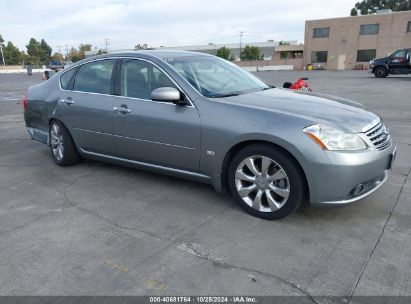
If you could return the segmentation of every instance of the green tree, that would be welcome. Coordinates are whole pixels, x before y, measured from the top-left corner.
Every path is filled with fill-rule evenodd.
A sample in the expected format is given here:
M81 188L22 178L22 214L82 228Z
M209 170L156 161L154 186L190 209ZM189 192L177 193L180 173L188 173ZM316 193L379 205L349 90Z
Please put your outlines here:
M224 46L220 48L219 48L216 53L216 56L224 59L229 60L230 58L230 49Z
M51 58L54 60L61 62L65 59L64 58L63 54L59 53L60 52L55 52L52 56Z
M23 55L21 51L16 47L15 47L11 41L9 41L3 51L4 53L5 60L6 64L11 65L17 65L22 63L23 59Z
M134 50L149 50L154 49L150 47L146 44L148 43L142 43L144 44L137 43L139 44L135 45Z
M69 51L68 56L68 60L71 60L72 62L76 62L83 59L83 58L79 52L76 48L72 47Z
M90 44L80 44L78 54L79 52L79 54L82 60L83 59L85 58L85 52L87 51L91 51L92 47L92 45Z
M255 46L246 45L244 49L241 54L241 59L244 60L257 60L261 59L262 55L261 54L260 48L259 48Z
M285 45L289 45L291 44L287 41L280 41L279 44L280 46Z
M48 64L51 58L52 48L48 45L44 39L41 39L40 45L39 48L40 48L39 51L40 62L43 64Z
M29 42L26 46L28 56L27 61L28 64L33 64L38 65L41 63L40 58L41 49L40 48L40 44L35 38L31 38Z
M376 11L383 9L390 9L393 11L404 11L411 10L411 0L363 0L356 3L354 7L351 10L350 15L352 16L363 15L367 15L376 13Z

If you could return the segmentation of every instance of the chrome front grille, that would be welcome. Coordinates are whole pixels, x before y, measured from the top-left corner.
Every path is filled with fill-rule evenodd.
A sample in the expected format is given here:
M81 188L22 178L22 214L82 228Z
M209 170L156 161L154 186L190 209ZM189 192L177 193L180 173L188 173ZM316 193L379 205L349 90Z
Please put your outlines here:
M365 133L368 138L377 150L383 150L387 148L391 145L391 140L389 132L384 123L381 120L381 122L366 132Z

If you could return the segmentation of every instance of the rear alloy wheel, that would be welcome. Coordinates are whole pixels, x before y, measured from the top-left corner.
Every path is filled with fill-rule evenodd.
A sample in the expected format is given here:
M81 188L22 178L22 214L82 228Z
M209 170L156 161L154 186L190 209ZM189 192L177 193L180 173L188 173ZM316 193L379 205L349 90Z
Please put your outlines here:
M384 78L388 76L388 74L387 70L383 67L379 67L374 70L374 74L376 78Z
M304 180L299 169L295 164L293 159L283 152L266 145L253 145L242 150L235 156L230 165L229 170L229 177L230 189L233 196L247 212L259 217L266 219L279 219L288 215L299 207L305 197L305 191Z
M69 133L62 123L57 121L53 121L50 125L49 136L50 134L50 150L53 158L56 163L61 166L66 166L75 164L79 162L80 158L78 154L72 139Z

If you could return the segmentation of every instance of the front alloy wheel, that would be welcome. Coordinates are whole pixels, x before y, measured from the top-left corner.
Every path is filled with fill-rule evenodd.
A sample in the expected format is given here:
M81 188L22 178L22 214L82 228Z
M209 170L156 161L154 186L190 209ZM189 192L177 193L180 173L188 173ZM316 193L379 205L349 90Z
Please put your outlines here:
M290 185L288 177L283 168L276 162L272 159L268 157L260 155L255 155L248 157L239 164L236 171L235 180L236 188L238 193L244 202L251 207L260 212L272 212L281 209L286 203L288 199L290 191Z
M243 209L256 216L266 219L279 219L288 215L298 208L306 198L306 185L304 173L294 158L285 151L275 146L264 144L253 144L239 151L233 158L228 169L228 182L231 194L237 201Z

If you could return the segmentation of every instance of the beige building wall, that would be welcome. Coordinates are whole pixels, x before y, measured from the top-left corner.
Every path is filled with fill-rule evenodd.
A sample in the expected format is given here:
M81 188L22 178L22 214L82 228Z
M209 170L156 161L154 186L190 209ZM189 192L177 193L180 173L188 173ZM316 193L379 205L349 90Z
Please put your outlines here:
M411 32L407 32L407 26L411 19L411 11L384 14L349 17L306 21L305 30L304 63L311 64L312 51L328 51L327 63L313 63L314 68L321 66L322 68L335 70L342 69L352 69L358 64L363 64L368 68L368 62L357 62L357 50L376 49L376 58L384 57L399 49L406 48L411 48ZM379 34L375 35L360 35L360 26L364 24L379 24ZM330 27L329 38L313 38L313 34L314 28L326 28Z

